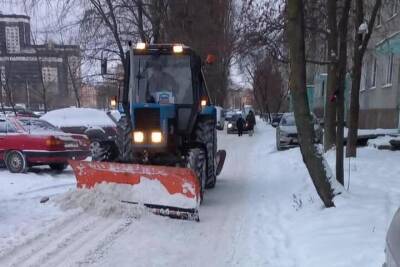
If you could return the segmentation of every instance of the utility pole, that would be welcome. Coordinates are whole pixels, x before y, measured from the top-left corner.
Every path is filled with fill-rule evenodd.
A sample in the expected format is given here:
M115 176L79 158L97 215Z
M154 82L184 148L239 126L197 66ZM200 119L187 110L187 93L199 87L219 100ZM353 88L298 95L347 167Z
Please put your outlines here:
M30 96L29 85L27 80L25 80L26 92L27 108L28 109L30 109Z

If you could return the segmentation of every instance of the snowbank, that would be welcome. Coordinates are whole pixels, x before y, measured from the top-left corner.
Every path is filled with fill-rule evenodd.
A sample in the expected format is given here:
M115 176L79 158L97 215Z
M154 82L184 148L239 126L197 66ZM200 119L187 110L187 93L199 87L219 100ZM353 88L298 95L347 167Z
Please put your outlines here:
M127 204L120 201L119 198L110 193L110 189L107 188L100 185L95 187L94 189L88 189L72 190L56 198L56 202L61 208L63 210L77 209L79 208L83 209L83 211L92 213L103 217L120 216L128 216L138 218L143 214L144 210L143 206Z
M115 126L115 123L107 116L106 112L100 110L89 108L80 108L70 107L72 108L67 108L55 110L49 112L42 116L41 119L45 120L54 125L58 127L65 127L88 126Z
M181 194L170 195L163 185L157 180L151 180L141 176L141 183L134 186L124 184L106 183L97 184L93 189L80 189L69 192L61 196L57 201L60 205L62 209L66 210L76 208L81 208L86 211L91 211L98 215L106 217L114 215L133 215L138 218L143 212L144 208L143 204L154 204L174 207L187 208L197 208L198 204L195 199L190 199ZM121 202L122 201L138 203L140 205L135 205Z
M385 136L377 137L378 138L368 140L368 146L376 148L390 148L391 146L390 141L393 140L400 140L400 138L399 137L395 137L386 135Z

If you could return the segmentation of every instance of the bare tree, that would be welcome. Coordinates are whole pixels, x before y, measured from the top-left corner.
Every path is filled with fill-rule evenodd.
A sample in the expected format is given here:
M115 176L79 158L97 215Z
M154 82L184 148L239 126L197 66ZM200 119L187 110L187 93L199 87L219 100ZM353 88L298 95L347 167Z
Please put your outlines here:
M339 53L337 71L337 82L338 80L336 96L337 94L336 107L336 174L336 178L338 182L344 185L344 169L343 165L344 160L343 156L344 152L343 146L344 140L344 133L345 111L344 97L346 80L348 45L347 45L349 17L349 13L351 6L351 0L345 0L342 10L342 15L338 25L339 39Z
M322 151L317 146L313 144L315 136L312 118L308 104L306 82L306 67L305 44L304 33L305 35L304 6L302 0L288 0L287 11L287 36L289 45L290 85L296 123L299 135L300 148L304 162L309 172L318 194L326 207L334 207L334 194L331 182L334 178L322 154Z
M261 112L268 115L270 118L270 113L275 113L280 111L283 103L287 99L288 90L284 90L283 81L279 69L278 63L274 61L268 57L263 57L260 55L254 59L251 67L249 63L249 65L245 66L246 71L250 79L253 88L254 96L257 105Z
M337 1L326 0L327 8L328 32L328 36L327 40L328 48L328 55L329 63L328 67L327 86L325 97L324 124L324 147L325 151L329 150L334 146L336 137L336 130L335 132L336 124L336 115L335 104L331 100L331 98L335 93L337 86L337 74L338 42L337 19Z
M347 141L346 154L347 157L356 157L357 149L357 138L359 115L359 99L361 76L362 64L363 58L375 24L375 20L381 6L383 0L375 0L369 20L366 19L364 0L355 0L355 10L354 23L355 27L354 32L354 50L352 72L352 81L350 101L349 121L349 128ZM367 24L367 31L362 31L362 27L359 26Z

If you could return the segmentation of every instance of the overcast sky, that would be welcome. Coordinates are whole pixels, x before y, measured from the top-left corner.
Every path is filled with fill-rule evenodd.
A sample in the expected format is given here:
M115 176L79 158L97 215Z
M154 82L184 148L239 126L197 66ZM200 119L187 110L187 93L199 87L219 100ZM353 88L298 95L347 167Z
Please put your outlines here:
M62 31L59 29L60 21L61 20L62 24L70 24L78 20L78 16L81 14L82 10L78 5L70 5L73 11L68 12L68 16L66 16L60 11L64 8L59 3L64 1L44 1L46 0L39 1L40 5L34 8L25 7L22 0L0 0L0 12L7 14L21 14L31 16L31 27L32 31L36 37L38 43L41 43L47 40L52 40L58 42L71 42L71 37L77 36L77 28L73 27L67 30ZM231 69L231 78L232 82L242 87L250 87L245 77L236 65L233 65Z

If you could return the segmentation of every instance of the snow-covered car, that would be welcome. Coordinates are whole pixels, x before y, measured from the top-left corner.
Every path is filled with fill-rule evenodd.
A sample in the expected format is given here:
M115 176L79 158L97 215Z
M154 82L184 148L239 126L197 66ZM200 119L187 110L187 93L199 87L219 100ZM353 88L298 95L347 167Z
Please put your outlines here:
M298 135L297 128L295 122L294 113L284 113L276 130L276 144L277 150L281 150L285 148L289 148L298 146ZM313 118L315 134L316 134L315 142L318 143L322 141L322 130L321 126L315 116L312 114Z
M116 136L116 123L109 117L105 111L89 108L80 108L70 107L72 108L67 108L50 111L40 118L62 129L64 132L78 134L85 134L91 140L90 149L93 156L100 155L102 150L107 150L109 146L113 146Z
M11 117L0 118L0 158L5 164L9 171L13 173L17 173L24 172L28 167L38 165L49 165L51 169L62 171L67 167L69 159L75 159L82 160L90 155L89 145L90 143L87 137L83 135L64 133L59 129L45 121L34 118L22 117L23 118Z
M400 267L400 209L398 209L393 218L388 230L386 238L386 246L385 250L386 256L386 261L384 265L382 266L387 267Z

